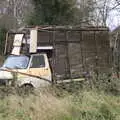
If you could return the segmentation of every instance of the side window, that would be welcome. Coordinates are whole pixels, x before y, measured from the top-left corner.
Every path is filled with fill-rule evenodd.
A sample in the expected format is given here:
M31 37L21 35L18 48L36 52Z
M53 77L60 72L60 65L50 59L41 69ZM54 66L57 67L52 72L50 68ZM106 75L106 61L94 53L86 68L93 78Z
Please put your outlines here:
M39 55L41 56L33 56L31 63L30 69L31 68L38 68L45 67L45 60L43 55Z

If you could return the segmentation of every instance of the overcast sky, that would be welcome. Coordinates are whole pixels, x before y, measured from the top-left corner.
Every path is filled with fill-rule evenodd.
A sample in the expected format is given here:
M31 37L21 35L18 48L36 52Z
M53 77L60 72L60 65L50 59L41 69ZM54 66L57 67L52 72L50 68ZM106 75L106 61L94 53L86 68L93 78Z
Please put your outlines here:
M111 30L113 30L120 25L120 13L118 11L114 10L115 11L111 11L110 13L109 20L108 18L107 23Z
M120 8L119 10L120 6L117 7L113 10L111 10L111 13L110 11L109 16L107 20L107 24L111 30L113 30L120 25ZM107 4L106 5L110 7L110 9L115 7L116 6L117 6L117 4L115 0L107 0Z

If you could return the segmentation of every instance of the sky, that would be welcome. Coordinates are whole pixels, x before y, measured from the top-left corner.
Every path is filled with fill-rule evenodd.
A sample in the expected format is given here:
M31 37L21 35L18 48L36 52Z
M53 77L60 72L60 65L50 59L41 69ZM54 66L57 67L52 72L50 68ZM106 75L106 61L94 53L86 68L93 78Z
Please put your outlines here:
M108 25L111 31L113 30L120 25L120 8L119 10L120 6L116 7L115 9L111 10L110 10L109 15L107 21L107 27ZM111 8L109 9L113 8L117 5L116 0L106 0L107 1L106 5L109 7ZM101 2L102 0L100 0ZM106 1L104 0L102 1ZM99 0L98 0L98 1L99 1Z
M120 25L120 13L118 11L114 10L112 12L111 10L109 17L107 21L107 25L108 25L111 31L112 31Z

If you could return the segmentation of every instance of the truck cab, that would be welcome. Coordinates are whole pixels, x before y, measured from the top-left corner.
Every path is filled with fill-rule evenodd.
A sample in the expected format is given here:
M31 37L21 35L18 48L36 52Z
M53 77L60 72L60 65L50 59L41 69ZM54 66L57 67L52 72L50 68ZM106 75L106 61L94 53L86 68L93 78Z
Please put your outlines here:
M52 82L52 74L49 62L49 53L52 53L53 47L51 46L37 46L37 31L38 30L34 29L30 31L29 39L24 33L16 33L14 34L14 38L12 46L12 50L10 54L8 56L0 70L0 84L3 85L12 85L20 87L23 86L29 85L35 88L48 85ZM6 45L8 40L6 38ZM6 46L5 48L7 49Z
M0 72L0 84L9 85L13 84L11 83L14 82L15 84L15 85L20 87L25 85L29 85L34 87L37 88L41 86L47 85L52 81L52 77L51 70L49 64L48 58L46 53L42 53L38 54L32 54L28 56L26 55L18 55L20 56L12 55L8 56L3 65Z

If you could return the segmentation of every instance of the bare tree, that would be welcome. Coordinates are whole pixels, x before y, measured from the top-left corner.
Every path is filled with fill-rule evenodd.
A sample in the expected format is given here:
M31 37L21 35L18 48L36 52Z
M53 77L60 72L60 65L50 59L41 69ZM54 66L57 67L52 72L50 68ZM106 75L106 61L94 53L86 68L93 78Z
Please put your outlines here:
M0 19L5 16L5 18L8 17L7 20L4 21L7 22L8 25L10 19L13 18L11 19L16 19L12 21L18 20L17 21L17 23L19 26L23 25L24 21L26 15L29 14L30 11L32 11L33 7L31 3L31 0L0 0ZM7 23L2 23L5 25ZM4 22L3 18L2 21L3 22Z
M94 14L94 19L95 17L94 22L94 24L97 25L107 26L111 24L114 24L109 20L113 20L110 18L113 18L115 15L115 13L120 16L119 12L120 8L120 1L116 0L110 0L112 1L106 0L97 0L94 2L96 2L94 6L94 10L95 10L93 14ZM114 11L114 15L113 13Z
M13 16L17 19L18 23L19 24L20 24L24 22L24 18L26 14L29 14L27 13L31 11L33 7L32 8L31 0L8 0L8 14L12 15Z

